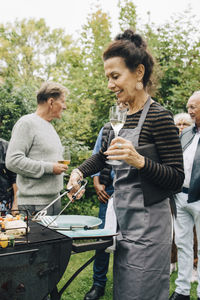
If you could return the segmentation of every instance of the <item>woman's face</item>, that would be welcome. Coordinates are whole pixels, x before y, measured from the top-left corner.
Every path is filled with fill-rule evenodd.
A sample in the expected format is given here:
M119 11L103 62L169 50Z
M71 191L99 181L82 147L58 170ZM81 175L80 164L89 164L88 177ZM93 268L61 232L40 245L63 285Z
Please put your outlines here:
M136 89L135 87L138 80L137 79L137 73L135 72L130 72L130 71L125 64L124 59L120 57L114 57L108 59L104 62L104 66L105 74L108 79L108 87L111 91L115 93L117 98L120 102L132 102L130 101L135 99L134 98L136 93Z
M181 134L183 129L184 129L190 126L192 124L183 119L180 119L175 125L177 126L179 130L179 134Z

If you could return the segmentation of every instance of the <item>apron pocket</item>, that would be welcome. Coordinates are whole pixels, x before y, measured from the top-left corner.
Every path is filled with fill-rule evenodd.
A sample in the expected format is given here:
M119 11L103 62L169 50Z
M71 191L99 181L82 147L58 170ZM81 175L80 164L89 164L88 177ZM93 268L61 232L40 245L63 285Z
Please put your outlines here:
M148 224L148 214L146 214L146 209L143 203L143 199L140 188L134 187L134 194L132 189L130 190L115 190L114 195L114 205L118 223L119 229L122 233L123 237L131 240L136 241L142 237L145 231Z

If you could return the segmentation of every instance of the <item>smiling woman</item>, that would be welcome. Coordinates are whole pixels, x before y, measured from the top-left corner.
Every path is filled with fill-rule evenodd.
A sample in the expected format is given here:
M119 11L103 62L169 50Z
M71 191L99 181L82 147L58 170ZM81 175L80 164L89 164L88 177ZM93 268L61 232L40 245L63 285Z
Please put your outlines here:
M63 187L63 178L62 173L66 171L68 166L57 162L63 160L62 152L63 148L59 137L51 123L53 119L61 117L62 112L66 109L65 99L68 91L65 87L55 82L45 82L38 91L37 96L37 109L35 113L29 114L21 117L15 125L13 130L6 157L6 164L8 169L17 173L18 199L18 209L27 209L31 215L35 213L43 208L56 198ZM48 213L56 215L60 210L61 203L57 202Z
M169 203L169 196L181 188L184 179L182 151L178 134L171 113L159 104L152 100L147 90L153 68L153 58L147 50L146 44L142 37L131 30L127 30L123 33L118 35L103 53L105 74L108 79L108 87L117 97L118 102L127 103L129 109L126 121L117 138L113 139L109 145L109 131L99 153L92 156L72 172L69 183L76 190L78 186L77 182L81 178L95 173L104 168L107 159L116 159L121 160L122 164L114 168L115 174L113 199L117 220L117 228L118 232L116 250L114 258L114 300L131 300L168 299L169 293L169 279L171 244L171 215ZM84 298L90 300L99 298Z

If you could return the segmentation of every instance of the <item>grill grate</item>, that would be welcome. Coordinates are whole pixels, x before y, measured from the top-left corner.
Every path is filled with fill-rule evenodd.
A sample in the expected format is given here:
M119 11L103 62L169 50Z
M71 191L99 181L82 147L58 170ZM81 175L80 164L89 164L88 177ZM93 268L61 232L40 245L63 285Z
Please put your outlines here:
M43 226L37 223L30 220L29 225L30 231L25 235L15 238L14 248L11 246L6 247L8 248L1 248L0 246L0 254L3 253L8 252L5 250L14 249L18 246L29 245L39 245L42 243L48 243L46 242L52 243L53 241L60 240L58 241L67 240L71 240L71 238L63 235L54 230L47 228L44 232L43 227Z

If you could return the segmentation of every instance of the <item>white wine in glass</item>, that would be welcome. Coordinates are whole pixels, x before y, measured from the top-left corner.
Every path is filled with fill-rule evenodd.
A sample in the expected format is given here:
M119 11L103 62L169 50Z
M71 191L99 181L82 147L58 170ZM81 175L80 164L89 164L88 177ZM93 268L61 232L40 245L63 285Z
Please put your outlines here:
M71 161L71 156L69 147L65 146L63 148L63 154L62 152L63 159L58 161L58 163L65 164L65 165L69 165Z
M118 106L112 106L110 109L109 114L110 122L114 132L115 137L117 137L119 133L120 129L121 130L125 123L127 114L127 109L121 108ZM118 160L108 160L107 163L113 165L120 165L122 162Z

